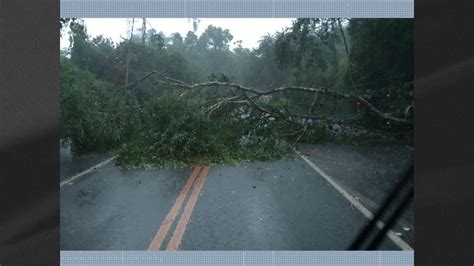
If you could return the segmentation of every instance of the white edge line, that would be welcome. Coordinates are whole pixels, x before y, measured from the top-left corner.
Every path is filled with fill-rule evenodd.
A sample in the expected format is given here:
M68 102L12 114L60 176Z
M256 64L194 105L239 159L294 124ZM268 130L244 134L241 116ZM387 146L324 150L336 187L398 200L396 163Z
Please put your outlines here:
M111 162L111 161L115 159L115 156L112 157L98 164L93 166L90 168L67 179L60 182L60 187L61 187L71 182L80 177L98 169L99 168L104 166Z
M370 220L374 215L358 201L353 197L338 184L334 181L332 177L328 175L323 171L319 168L311 161L305 156L300 153L301 152L296 151L297 154L312 168L318 173L339 192L353 205L365 216ZM412 250L414 249L392 231L389 229L386 234L388 238L394 242L397 246L403 250ZM382 222L377 220L376 225L380 230L386 225Z

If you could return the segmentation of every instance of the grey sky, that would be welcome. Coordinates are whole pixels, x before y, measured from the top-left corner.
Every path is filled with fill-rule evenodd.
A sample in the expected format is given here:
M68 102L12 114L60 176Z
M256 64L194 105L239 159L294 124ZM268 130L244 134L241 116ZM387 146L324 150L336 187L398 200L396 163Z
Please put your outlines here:
M199 35L210 25L218 26L229 30L234 37L233 41L242 40L242 47L253 48L258 46L258 42L260 38L268 33L272 34L286 27L290 26L293 19L253 18L201 18L196 35ZM115 42L119 42L123 36L126 39L128 27L126 18L100 18L98 19L84 19L88 34L92 36L103 35L110 38ZM184 37L188 31L193 29L192 21L186 18L148 18L147 28L153 27L157 32L161 31L167 35L178 32ZM61 49L69 46L68 34L63 34L61 41ZM138 18L135 21L135 29L142 27L142 19Z

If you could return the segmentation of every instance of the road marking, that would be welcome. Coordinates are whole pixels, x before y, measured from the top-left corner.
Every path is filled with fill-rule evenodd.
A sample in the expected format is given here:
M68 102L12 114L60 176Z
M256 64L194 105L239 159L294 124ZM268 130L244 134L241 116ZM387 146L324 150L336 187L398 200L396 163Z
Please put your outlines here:
M148 248L148 250L159 250L172 224L176 218L181 209L181 207L197 176L203 167L198 166L194 168L190 177L178 196L174 204L162 223L158 231Z
M299 156L312 168L318 173L330 184L339 192L354 206L365 216L370 220L374 215L357 200L353 197L336 182L335 183L334 179L319 168L311 161L305 156L300 153L301 152L296 151ZM405 250L412 250L414 249L410 246L403 240L398 236L391 230L389 229L386 234L389 239L393 241L395 245L397 245L400 249ZM380 230L386 225L382 222L377 220L376 225Z
M348 186L339 183L340 186L344 189L357 200L365 205L369 210L376 210L380 207L379 205L363 195L359 192ZM406 227L410 228L412 226L406 221L400 217L397 222L400 227Z
M176 250L180 247L182 238L186 229L186 227L190 219L191 215L199 196L201 190L207 177L209 170L210 166L205 166L202 171L200 176L197 181L189 200L188 201L181 217L176 227L172 237L168 244L166 251L172 251Z
M71 183L73 181L78 178L94 171L101 167L105 166L113 160L115 159L115 156L112 157L90 168L67 179L60 182L60 187L62 187L67 184Z

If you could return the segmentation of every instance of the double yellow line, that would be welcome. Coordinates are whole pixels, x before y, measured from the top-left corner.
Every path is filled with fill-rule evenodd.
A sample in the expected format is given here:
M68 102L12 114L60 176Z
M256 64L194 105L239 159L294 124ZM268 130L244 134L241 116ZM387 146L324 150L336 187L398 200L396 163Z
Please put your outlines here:
M162 223L158 231L149 246L147 250L159 250L165 239L171 226L176 219L182 208L181 208L194 183L194 188L178 222L171 238L165 250L171 251L179 249L185 230L197 201L201 190L207 177L210 166L198 166L193 169L191 176L179 194L174 204Z

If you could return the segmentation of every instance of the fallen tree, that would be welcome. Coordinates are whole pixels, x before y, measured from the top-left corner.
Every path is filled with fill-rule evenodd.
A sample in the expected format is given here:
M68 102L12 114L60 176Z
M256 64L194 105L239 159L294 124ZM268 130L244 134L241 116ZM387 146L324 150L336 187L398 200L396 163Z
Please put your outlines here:
M205 112L211 113L220 107L224 104L246 104L252 106L257 110L261 112L266 113L274 117L284 115L276 109L270 110L263 107L255 101L261 98L270 95L287 91L298 91L314 93L315 95L322 94L337 98L348 99L352 100L362 105L370 112L381 119L395 124L399 124L411 127L413 126L413 122L407 119L392 116L383 112L378 109L365 98L357 95L340 93L323 88L315 88L296 86L286 86L264 91L250 88L236 83L215 81L201 83L191 84L167 76L157 71L150 71L145 75L134 83L123 86L120 89L131 87L154 75L160 78L153 83L174 87L183 88L189 90L194 90L202 88L207 88L218 87L222 88L233 89L240 92L239 95L227 98L220 98L214 99L215 103L207 108ZM286 116L290 118L295 118L332 121L340 123L349 123L357 120L356 117L345 119L333 119L321 116L314 116L309 114L305 115L287 114Z
M231 82L213 81L191 84L167 76L156 71L150 71L134 82L120 86L69 88L74 95L85 99L80 101L70 101L63 97L61 103L63 110L88 110L86 115L64 122L75 126L78 130L68 131L74 137L66 136L73 145L78 144L89 143L91 138L97 141L86 147L97 145L112 136L117 144L118 162L128 166L164 166L201 163L217 163L247 160L279 158L301 142L312 143L337 140L341 142L342 131L351 138L364 134L374 136L390 135L394 136L411 134L414 125L410 120L385 113L361 96L342 93L326 89L295 86L288 86L265 90L259 90ZM320 107L324 97L329 97L325 104L334 105L338 102L331 99L338 99L348 104L358 103L364 111L335 116L325 112ZM146 97L140 101L134 95L141 86L155 86L153 92L157 94ZM304 104L290 100L287 96L301 93L309 94ZM108 131L96 126L98 117L115 128ZM367 123L370 119L376 120L375 126ZM86 124L88 131L83 130Z

